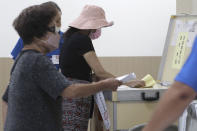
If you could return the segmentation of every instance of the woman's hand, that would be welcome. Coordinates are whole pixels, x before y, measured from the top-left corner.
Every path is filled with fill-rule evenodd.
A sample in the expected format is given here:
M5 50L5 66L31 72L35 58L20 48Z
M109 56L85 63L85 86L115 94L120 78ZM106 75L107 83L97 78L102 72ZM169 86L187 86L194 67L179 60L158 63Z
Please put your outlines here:
M124 84L125 85L126 85L133 88L138 88L146 86L145 85L145 81L139 80L133 80Z
M122 85L122 82L118 80L117 80L114 78L110 78L106 79L99 82L102 82L105 87L106 90L110 90L115 91L117 90L118 86Z

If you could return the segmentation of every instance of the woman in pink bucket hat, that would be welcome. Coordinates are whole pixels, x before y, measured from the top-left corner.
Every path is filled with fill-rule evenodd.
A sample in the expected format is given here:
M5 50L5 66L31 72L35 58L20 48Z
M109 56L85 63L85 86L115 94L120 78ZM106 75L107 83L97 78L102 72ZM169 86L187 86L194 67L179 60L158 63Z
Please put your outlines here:
M94 72L99 81L100 80L108 78L115 77L115 76L108 72L104 70L104 69L100 63L94 49L92 42L92 40L99 38L101 35L101 28L112 26L114 22L108 22L106 19L104 10L100 7L93 5L86 5L83 9L79 17L69 24L69 28L64 34L64 42L61 48L60 57L60 66L61 70L64 75L75 83L87 83L92 82L92 72ZM64 99L63 106L63 126L65 131L87 131L88 123L89 119L92 115L94 103L93 97L85 97L87 98L75 99ZM131 86L143 86L144 82L137 80L127 84ZM97 129L100 131L103 129Z

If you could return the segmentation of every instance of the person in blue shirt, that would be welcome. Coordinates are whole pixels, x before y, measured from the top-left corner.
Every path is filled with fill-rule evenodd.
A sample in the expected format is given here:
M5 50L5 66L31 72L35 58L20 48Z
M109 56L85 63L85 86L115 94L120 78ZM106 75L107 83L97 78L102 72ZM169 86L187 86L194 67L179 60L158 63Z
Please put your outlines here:
M43 3L46 4L50 5L52 6L58 10L58 13L55 19L56 23L56 30L55 28L56 32L57 32L61 35L60 36L59 48L47 54L47 55L51 60L58 70L59 70L59 57L61 45L63 44L63 40L62 35L63 37L63 32L60 31L61 25L61 15L62 13L60 7L55 3L50 1L50 2ZM11 53L13 59L15 60L17 57L19 53L20 53L24 46L23 43L23 41L20 37L19 39Z
M158 105L152 118L148 124L143 130L144 131L162 131L175 121L183 112L190 103L195 99L197 91L197 37L196 37L190 54L184 65L180 71L175 78L175 81L172 86L163 96Z

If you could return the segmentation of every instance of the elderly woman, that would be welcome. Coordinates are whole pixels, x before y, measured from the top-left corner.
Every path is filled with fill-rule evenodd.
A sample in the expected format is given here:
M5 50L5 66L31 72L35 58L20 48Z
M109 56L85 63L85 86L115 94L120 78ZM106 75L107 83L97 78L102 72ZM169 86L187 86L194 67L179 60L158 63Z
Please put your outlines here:
M62 97L68 98L72 98L85 97L95 93L99 91L106 90L116 90L121 83L117 80L113 79L109 79L99 82L91 84L74 84L62 75L55 67L45 54L57 48L59 41L60 37L56 30L55 17L59 11L49 6L41 5L37 5L24 9L20 14L15 20L13 24L15 29L23 40L24 44L24 47L22 51L18 56L12 68L10 81L9 86L6 91L3 97L5 107L6 103L8 105L6 121L4 129L6 131L62 131L62 110L61 106L62 102Z
M63 34L64 33L60 31L61 25L61 17L62 13L60 7L54 2L50 1L48 2L42 3L42 5L49 6L53 7L53 8L57 9L58 12L56 16L55 17L55 23L57 28L56 29L56 33L57 31L60 35L60 36L59 49L58 47L55 51L54 49L53 51L46 54L52 61L52 63L57 67L55 68L59 69L59 60L60 48L63 42L62 36ZM11 53L13 59L15 60L16 58L23 48L23 41L20 37L19 39Z
M108 72L104 70L98 59L93 45L92 40L99 38L101 34L101 28L106 27L112 26L114 22L107 22L104 10L100 7L92 5L86 5L78 18L72 22L69 26L70 27L64 34L64 42L60 51L60 67L62 72L65 76L70 78L72 81L80 83L88 82L92 82L92 70L100 80L108 78L116 77ZM63 108L64 113L63 120L64 131L71 131L77 129L81 131L87 131L88 120L92 114L93 108L94 103L92 97L85 97L87 98L75 99L64 99ZM144 86L144 82L136 80L126 84L132 86ZM69 116L72 115L72 117Z

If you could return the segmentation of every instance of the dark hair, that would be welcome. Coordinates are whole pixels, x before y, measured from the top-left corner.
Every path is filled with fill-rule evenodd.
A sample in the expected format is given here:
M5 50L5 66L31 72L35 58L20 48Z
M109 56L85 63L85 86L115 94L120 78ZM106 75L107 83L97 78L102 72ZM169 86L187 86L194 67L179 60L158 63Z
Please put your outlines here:
M14 19L13 26L18 33L21 38L23 39L24 45L26 44L30 44L34 39L34 37L40 38L44 36L49 30L49 29L48 25L52 22L53 18L57 15L57 10L54 8L50 6L40 4L42 5L39 5L31 6L23 10L15 20Z
M75 33L80 31L81 30L73 27L69 27L65 33L63 35L64 40L65 39L70 37Z
M50 1L48 2L42 3L41 5L54 6L58 11L62 12L60 8L55 2Z

